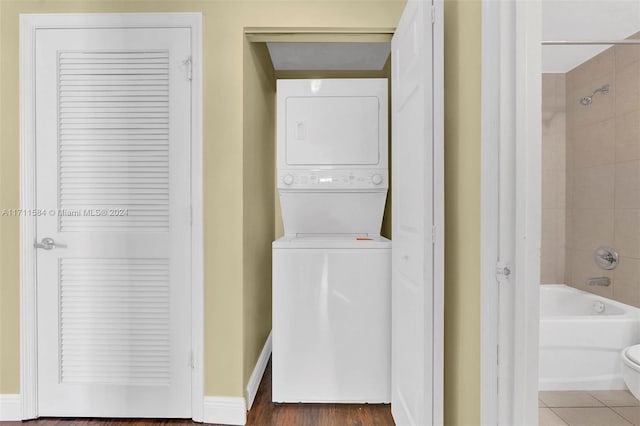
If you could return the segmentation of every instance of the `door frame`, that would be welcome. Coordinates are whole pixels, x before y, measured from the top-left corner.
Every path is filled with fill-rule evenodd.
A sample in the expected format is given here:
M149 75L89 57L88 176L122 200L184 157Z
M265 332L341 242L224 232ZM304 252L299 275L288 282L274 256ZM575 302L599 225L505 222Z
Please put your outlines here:
M445 101L444 84L445 77L444 62L444 26L445 22L444 11L444 0L432 0L431 4L432 12L432 21L433 89L433 124L432 135L434 168L433 173L433 179L434 227L432 231L433 247L433 277L434 281L432 314L433 318L433 390L432 408L434 425L444 425L444 376L445 368L444 339L445 321L444 316L445 300L445 162L444 105Z
M482 44L481 239L481 425L520 425L537 424L540 245L541 96L541 0L482 2ZM506 266L511 274L497 273Z
M89 13L85 14L20 14L20 95L20 210L31 211L36 208L35 149L35 37L37 29L64 28L188 28L191 32L192 57L191 108L191 142L190 146L191 190L191 346L192 356L191 391L191 417L196 421L203 421L204 383L204 306L203 185L203 155L202 28L202 13ZM35 216L20 215L20 389L22 413L20 417L24 420L38 418L37 361L36 259L33 246L36 236Z

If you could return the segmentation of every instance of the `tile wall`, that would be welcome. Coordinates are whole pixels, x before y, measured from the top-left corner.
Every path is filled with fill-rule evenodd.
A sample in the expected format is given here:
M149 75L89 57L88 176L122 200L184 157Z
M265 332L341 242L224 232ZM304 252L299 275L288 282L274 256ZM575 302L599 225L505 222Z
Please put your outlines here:
M567 73L565 81L566 95L566 150L565 283L571 286L640 307L640 46L617 46L608 49ZM602 245L613 247L620 255L619 267L613 271L606 271L597 267L593 259L595 248ZM543 165L543 229L548 226L546 233L554 232L555 221L550 226L545 218L545 180L555 180L553 172L548 173ZM609 83L609 94L594 94L592 103L587 106L580 105L580 98ZM588 277L610 277L612 284L608 287L594 287L585 285ZM546 253L543 234L543 260L551 255ZM545 142L543 136L543 164ZM548 274L555 270L549 266Z
M542 204L541 267L541 284L554 284L565 283L565 222L566 210L565 206L566 194L566 153L565 74L543 74L542 79L542 181L541 200Z

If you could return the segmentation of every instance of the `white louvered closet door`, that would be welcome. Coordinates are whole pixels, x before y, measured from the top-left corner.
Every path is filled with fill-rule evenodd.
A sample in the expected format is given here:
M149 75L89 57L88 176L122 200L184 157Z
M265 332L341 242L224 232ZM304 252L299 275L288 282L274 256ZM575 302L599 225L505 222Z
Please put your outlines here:
M58 245L52 249L37 248L38 344L38 396L39 416L137 417L191 417L191 386L190 167L190 30L185 28L39 29L36 38L36 109L37 239L52 238Z

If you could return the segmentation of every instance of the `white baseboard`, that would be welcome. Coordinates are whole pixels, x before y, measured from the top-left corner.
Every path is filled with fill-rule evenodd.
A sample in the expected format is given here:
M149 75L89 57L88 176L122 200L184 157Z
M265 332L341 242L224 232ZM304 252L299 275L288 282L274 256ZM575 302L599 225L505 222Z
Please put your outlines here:
M227 397L205 396L204 399L204 410L203 423L210 423L230 425L246 425L246 411L245 399L242 397Z
M18 421L22 420L22 413L21 398L20 394L0 394L0 421Z
M253 371L249 379L246 389L246 397L248 410L250 410L252 406L265 370L272 351L272 336L270 332L267 338Z
M246 411L245 399L241 397L204 397L204 415L203 422L233 425L246 425ZM20 394L0 394L0 421L18 421L22 420L21 412L22 410Z

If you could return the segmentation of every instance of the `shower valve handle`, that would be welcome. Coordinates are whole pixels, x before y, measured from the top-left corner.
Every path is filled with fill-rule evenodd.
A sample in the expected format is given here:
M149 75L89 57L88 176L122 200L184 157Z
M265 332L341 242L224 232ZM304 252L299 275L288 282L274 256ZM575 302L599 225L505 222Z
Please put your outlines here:
M602 246L597 248L594 254L594 260L597 266L605 270L611 270L616 268L619 260L619 256L617 252L611 247Z

